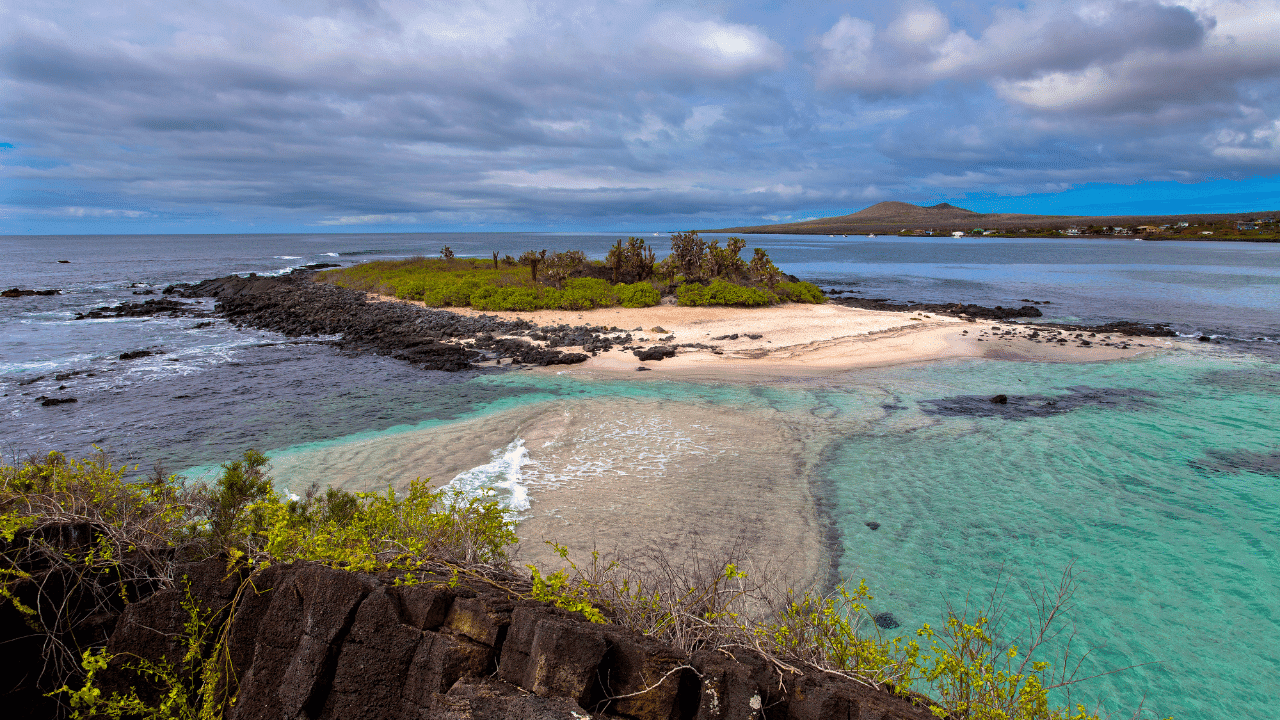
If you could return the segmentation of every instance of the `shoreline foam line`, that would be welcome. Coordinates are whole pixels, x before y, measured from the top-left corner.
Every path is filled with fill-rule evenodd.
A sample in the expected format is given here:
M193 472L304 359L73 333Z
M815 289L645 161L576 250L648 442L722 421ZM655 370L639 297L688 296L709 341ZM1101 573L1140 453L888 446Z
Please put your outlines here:
M447 490L460 489L467 497L476 497L488 490L501 490L497 498L506 504L507 508L518 513L526 512L530 507L528 488L521 483L523 479L522 467L532 461L522 439L518 438L503 449L494 453L494 459L490 462L458 474L442 488Z

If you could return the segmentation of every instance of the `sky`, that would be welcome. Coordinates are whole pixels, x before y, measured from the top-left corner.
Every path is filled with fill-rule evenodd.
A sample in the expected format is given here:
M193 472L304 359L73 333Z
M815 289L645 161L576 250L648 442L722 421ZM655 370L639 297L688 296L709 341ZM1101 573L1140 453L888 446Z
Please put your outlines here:
M669 230L783 222L850 213L884 200L960 205L977 211L1064 214L1158 214L1280 210L1280 0L1120 0L841 2L592 0L404 2L400 0L0 1L0 233L554 231Z

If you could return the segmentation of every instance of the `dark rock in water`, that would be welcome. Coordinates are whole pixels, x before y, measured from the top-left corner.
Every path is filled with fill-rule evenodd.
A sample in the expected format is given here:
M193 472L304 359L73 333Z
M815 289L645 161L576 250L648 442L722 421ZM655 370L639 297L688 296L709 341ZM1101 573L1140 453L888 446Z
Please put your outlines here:
M920 401L919 405L926 415L950 417L999 417L1011 420L1054 416L1085 407L1100 406L1126 410L1150 408L1152 404L1150 399L1157 397L1156 393L1140 389L1124 388L1096 388L1078 386L1069 389L1067 394L1059 396L1035 395L1015 396L958 396ZM1001 397L1005 398L1004 402L997 401Z
M883 612L873 615L873 619L877 627L884 629L894 629L900 627L900 623L891 612Z
M1044 314L1034 305L1027 305L1017 308L1006 308L999 306L992 308L977 305L956 303L947 304L925 303L895 303L883 298L862 298L841 297L829 299L829 302L846 306L879 311L918 312L925 312L990 320L1004 320L1022 317L1040 317Z
M314 263L303 266L302 269L309 270L316 270L328 268L340 267L340 263L332 263L323 262L319 263Z
M75 398L37 398L40 400L43 407L47 407L70 403L75 403L79 401Z
M1208 450L1202 459L1188 461L1191 467L1200 471L1229 474L1244 472L1280 478L1280 451L1266 452L1258 452L1242 450L1233 451L1217 450Z
M58 260L57 262L60 264L70 264L70 261L68 260Z
M78 314L75 319L95 319L129 317L146 317L163 314L172 317L185 316L183 315L202 317L208 314L197 307L168 298L148 299L141 303L126 302L115 306L103 306L82 314Z
M880 523L873 521L868 521L863 524L867 527L873 531L877 530L881 527Z
M1198 337L1198 341L1201 342L1209 342L1213 339L1206 335L1202 335Z
M636 371L650 371L651 369L645 366L637 366Z
M0 297L4 297L11 298L29 296L50 296L59 294L61 291L56 289L40 290L23 289L16 287L0 292Z
M146 289L139 291L133 291L132 294L135 295L154 295L156 290L150 289Z
M158 353L154 351L146 350L137 350L135 351L126 352L119 355L119 360L130 360L150 356Z
M663 345L659 345L644 349L632 350L639 360L644 361L659 361L665 358L674 356L676 351L674 347Z
M1045 324L1042 328L1050 328L1063 331L1100 333L1105 334L1116 334L1129 336L1164 337L1174 337L1178 334L1165 323L1142 323L1126 321L1121 321L1099 325Z

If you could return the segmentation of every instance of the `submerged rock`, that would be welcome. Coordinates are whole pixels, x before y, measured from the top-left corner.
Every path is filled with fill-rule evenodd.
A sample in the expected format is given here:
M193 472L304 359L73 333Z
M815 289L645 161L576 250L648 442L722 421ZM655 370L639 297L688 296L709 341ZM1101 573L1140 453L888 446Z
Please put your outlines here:
M900 623L891 612L882 612L874 615L873 619L877 627L884 629L894 629L900 627Z
M994 397L969 395L918 401L921 409L926 415L950 417L1000 417L1011 420L1053 416L1092 406L1106 406L1116 409L1142 409L1151 407L1151 399L1159 396L1155 392L1131 388L1097 388L1079 386L1068 389L1067 394L1058 396L1036 395L998 395Z

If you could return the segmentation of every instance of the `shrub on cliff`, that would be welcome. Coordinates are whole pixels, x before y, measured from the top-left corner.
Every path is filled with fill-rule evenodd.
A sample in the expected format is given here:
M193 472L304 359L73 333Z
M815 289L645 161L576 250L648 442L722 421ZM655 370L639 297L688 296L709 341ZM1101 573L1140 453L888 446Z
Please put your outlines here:
M497 500L488 495L467 497L460 491L432 491L426 483L416 479L401 497L391 487L382 492L348 493L330 488L323 496L310 491L307 497L288 501L274 494L251 506L255 526L245 533L242 545L230 549L234 557L245 557L256 564L309 560L355 571L371 572L395 568L411 570L426 561L496 564L506 563L509 547L515 543L514 524Z
M44 680L43 693L83 673L81 649L105 642L103 618L114 618L128 603L174 586L174 566L181 562L220 557L255 568L305 558L352 570L376 571L394 569L411 574L421 567L467 568L469 564L505 565L516 523L491 495L465 496L458 492L432 491L426 483L414 481L402 496L389 488L384 492L348 493L338 490L308 492L305 498L284 498L272 488L266 456L250 449L240 460L223 464L220 476L210 484L191 484L157 470L150 477L130 479L128 468L114 466L102 455L82 461L54 453L0 469L0 604L11 606L35 631L34 637L45 666L33 672Z

